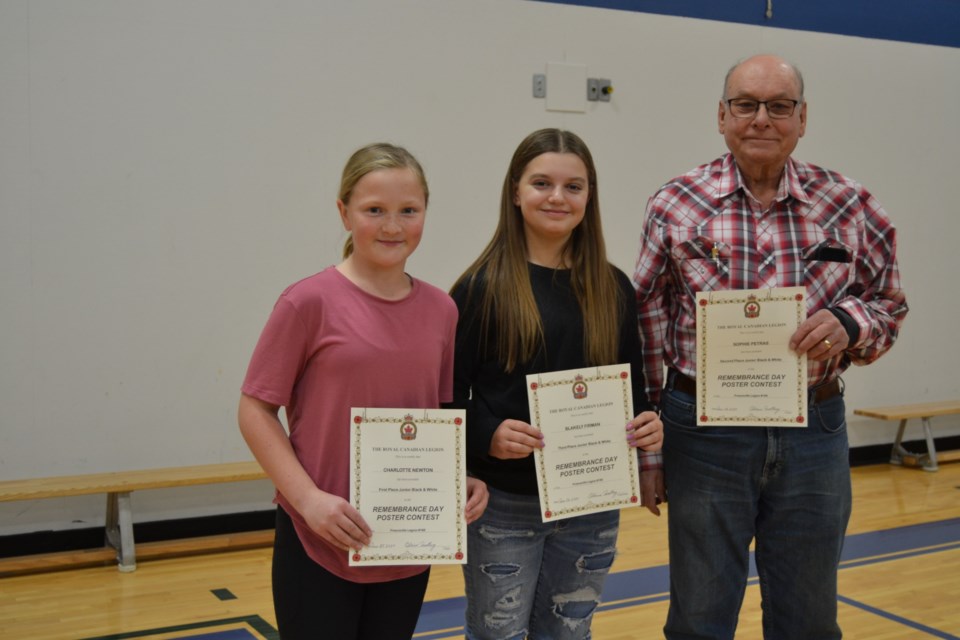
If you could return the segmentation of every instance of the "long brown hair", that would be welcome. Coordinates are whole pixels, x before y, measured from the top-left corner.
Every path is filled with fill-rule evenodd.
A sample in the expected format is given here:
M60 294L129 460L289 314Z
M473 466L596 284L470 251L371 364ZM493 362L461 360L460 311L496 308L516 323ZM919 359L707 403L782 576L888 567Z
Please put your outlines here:
M612 266L608 263L601 225L596 170L590 151L582 139L572 132L550 128L536 131L523 140L515 151L503 183L498 226L491 240L481 254L454 284L453 290L466 283L468 287L468 301L472 298L479 273L483 273L482 294L479 300L481 335L488 336L491 325L498 327L496 344L491 345L505 370L510 372L520 363L533 359L544 342L543 322L535 302L528 271L527 250L522 213L514 198L521 177L528 164L543 153L573 153L583 161L588 173L589 195L583 220L573 231L563 251L571 266L571 284L583 315L585 360L591 365L615 364L618 352L621 293Z
M402 147L387 143L372 143L361 148L354 152L348 160L343 170L338 198L345 204L349 203L350 198L357 183L366 175L374 171L384 169L407 168L413 171L419 181L424 193L424 205L429 201L429 190L422 166L412 154ZM350 235L345 242L343 250L343 259L349 257L353 251L353 239Z

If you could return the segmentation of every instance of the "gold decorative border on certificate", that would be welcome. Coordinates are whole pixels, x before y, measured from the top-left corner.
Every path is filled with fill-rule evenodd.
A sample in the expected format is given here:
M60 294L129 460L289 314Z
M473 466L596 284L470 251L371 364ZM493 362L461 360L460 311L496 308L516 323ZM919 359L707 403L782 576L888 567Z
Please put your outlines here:
M804 402L807 390L804 384L806 378L805 363L798 357L797 364L797 382L796 397L797 401L796 420L798 424L805 426L807 421L804 412ZM805 299L802 294L773 294L774 290L768 289L762 301L788 302L792 301L796 302L795 309L798 327L806 318ZM708 310L711 305L744 305L748 298L725 298L714 300L711 295L698 301L697 320L698 326L708 326L706 322ZM697 383L698 401L697 407L707 407L706 384ZM698 348L705 360L708 352L708 344L705 330L700 337ZM783 423L783 419L758 417L750 416L749 421L757 423ZM709 422L709 416L702 414L698 417L700 422L705 423ZM744 417L726 417L726 420L747 419Z
M552 509L546 476L547 468L542 452L538 450L535 455L537 468L540 475L544 505L543 521L547 521L579 514L586 512L593 512L598 508L623 507L634 506L639 500L639 496L632 496L627 500L596 503L589 507L569 508L557 510ZM622 388L624 420L628 421L633 418L628 398L632 398L632 390L629 385L629 374L626 372L603 374L598 370L595 375L581 377L584 382L615 380L620 379ZM541 424L540 414L539 393L540 388L560 386L571 386L578 380L575 376L546 382L535 382L530 385L533 403L533 419L536 425ZM631 478L637 475L637 457L635 453L627 457Z
M462 455L464 432L462 419L458 417L449 419L431 418L425 410L422 419L417 420L419 424L452 425L455 430L455 443L456 463L455 468L456 526L457 550L452 554L376 554L353 552L353 560L356 566L361 566L363 562L410 560L410 564L427 563L431 561L462 561L465 554L466 542L466 532L464 528L464 520L458 515L464 512L465 507L462 488L465 480ZM352 422L357 445L353 452L355 460L353 484L355 500L353 506L358 510L360 509L361 483L361 427L365 424L397 424L397 420L392 418L369 417L365 414L354 416Z

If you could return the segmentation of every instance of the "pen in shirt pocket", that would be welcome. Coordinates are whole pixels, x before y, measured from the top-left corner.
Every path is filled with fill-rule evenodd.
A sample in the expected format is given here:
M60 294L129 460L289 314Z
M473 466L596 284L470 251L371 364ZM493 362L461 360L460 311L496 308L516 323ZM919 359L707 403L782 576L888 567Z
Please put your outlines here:
M712 241L712 245L710 248L710 257L719 268L722 262L727 262L730 256L729 246L722 242L718 241Z

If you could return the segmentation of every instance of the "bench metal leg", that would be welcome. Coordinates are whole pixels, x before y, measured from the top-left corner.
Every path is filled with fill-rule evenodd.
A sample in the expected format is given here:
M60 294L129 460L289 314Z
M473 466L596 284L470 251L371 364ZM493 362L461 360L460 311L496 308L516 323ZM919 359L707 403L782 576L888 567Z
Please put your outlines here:
M117 550L118 569L122 572L133 572L136 568L134 540L132 522L131 496L130 492L120 492L116 493L108 493L107 500L106 527L106 544Z
M927 455L923 461L923 469L927 471L938 471L938 465L935 446L932 433L929 417L923 417L922 421L927 448Z
M902 419L899 425L899 429L894 443L892 448L890 460L890 464L903 465L903 455L909 453L901 445L907 422L907 419Z
M901 420L896 438L891 452L890 463L898 465L907 464L911 466L920 466L927 471L938 471L937 456L929 417L921 417L927 449L926 453L915 453L907 450L901 445L907 422L906 418Z

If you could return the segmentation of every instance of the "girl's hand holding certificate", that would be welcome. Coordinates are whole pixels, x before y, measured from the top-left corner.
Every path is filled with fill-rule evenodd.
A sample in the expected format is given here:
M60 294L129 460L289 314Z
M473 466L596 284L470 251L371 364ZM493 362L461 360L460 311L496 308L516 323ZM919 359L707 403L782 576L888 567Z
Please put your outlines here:
M311 502L299 511L303 516L311 530L327 542L343 550L362 548L370 543L372 531L360 514L348 501L335 495L317 489Z
M663 425L658 414L652 411L645 411L633 418L626 426L626 436L628 445L633 448L639 448L645 451L656 452L661 450L663 441Z
M496 430L491 440L490 451L490 456L501 459L515 459L524 458L531 454L535 449L542 449L544 445L543 434L535 427L519 420L507 419L502 422Z

